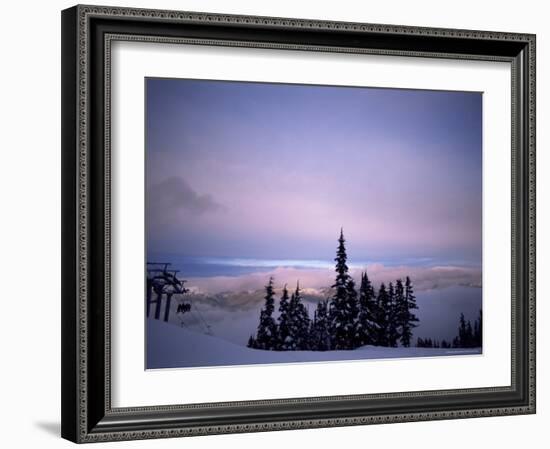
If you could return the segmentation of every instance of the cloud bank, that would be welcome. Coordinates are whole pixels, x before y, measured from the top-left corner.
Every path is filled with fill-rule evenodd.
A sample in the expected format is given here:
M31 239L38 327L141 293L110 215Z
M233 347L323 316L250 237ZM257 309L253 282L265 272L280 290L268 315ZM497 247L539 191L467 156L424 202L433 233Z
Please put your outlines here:
M304 294L314 296L325 297L334 277L333 269L305 269L280 267L272 270L237 276L221 276L189 278L187 285L193 293L210 295L229 294L235 298L245 298L256 291L260 291L266 283L270 276L274 277L276 287L280 290L286 283L291 290L299 282ZM406 266L386 266L382 264L373 264L366 267L369 277L377 289L381 282L388 283L397 279L403 279L407 276L411 277L416 291L439 289L455 286L481 287L481 268L475 268L452 266L416 267ZM360 275L364 268L355 268L349 271L358 283Z

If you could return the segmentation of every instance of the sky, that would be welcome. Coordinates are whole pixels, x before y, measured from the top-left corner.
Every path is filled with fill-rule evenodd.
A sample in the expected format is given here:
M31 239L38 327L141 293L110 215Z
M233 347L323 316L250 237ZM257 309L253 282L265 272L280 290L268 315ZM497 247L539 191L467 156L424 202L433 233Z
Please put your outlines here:
M340 228L344 229L350 263L407 266L481 267L482 161L482 93L456 92L147 78L146 83L146 213L148 258L176 258L196 276L247 273L246 265L271 264L267 269L301 265L314 267L333 260ZM227 272L216 272L217 265L227 267ZM211 261L196 266L194 260Z
M482 93L477 93L147 78L146 83L146 191L147 261L172 262L189 291L184 297L193 307L184 317L172 310L172 322L243 346L254 331L265 294L264 288L270 276L274 276L277 299L284 285L295 286L299 281L310 315L320 300L330 297L334 274L334 258L341 227L344 231L350 272L357 282L365 269L377 291L380 284L411 276L417 298L420 323L413 337L453 338L461 311L474 320L482 306L481 271L482 227Z

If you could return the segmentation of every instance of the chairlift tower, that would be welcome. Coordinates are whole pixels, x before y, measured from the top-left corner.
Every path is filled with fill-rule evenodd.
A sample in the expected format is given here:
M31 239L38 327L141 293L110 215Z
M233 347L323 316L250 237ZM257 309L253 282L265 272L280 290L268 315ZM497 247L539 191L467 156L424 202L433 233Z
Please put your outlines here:
M173 295L183 295L189 291L184 287L185 281L177 278L178 270L170 270L171 263L161 262L147 262L147 289L146 293L147 313L148 318L151 313L151 306L155 304L154 318L158 320L161 314L163 296L166 297L163 321L168 321L170 310L171 302ZM184 304L178 307L178 312L184 313L190 310L190 304Z

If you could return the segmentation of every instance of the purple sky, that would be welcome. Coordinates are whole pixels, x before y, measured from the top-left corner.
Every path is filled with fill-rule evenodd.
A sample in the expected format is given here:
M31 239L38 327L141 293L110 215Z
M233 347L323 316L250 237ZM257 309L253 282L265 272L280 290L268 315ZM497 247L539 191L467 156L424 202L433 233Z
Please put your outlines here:
M193 257L332 260L340 227L344 227L350 259L365 261L394 261L398 263L417 260L481 266L482 112L482 94L474 93L163 79L146 79L146 145L148 253L155 255L177 254Z

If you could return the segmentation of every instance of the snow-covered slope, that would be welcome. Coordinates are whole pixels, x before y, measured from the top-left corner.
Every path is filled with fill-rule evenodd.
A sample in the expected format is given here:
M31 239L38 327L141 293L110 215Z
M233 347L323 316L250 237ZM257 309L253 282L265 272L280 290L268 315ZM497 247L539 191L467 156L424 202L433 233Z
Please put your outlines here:
M158 320L147 319L147 360L146 365L148 369L186 367L196 367L259 364L326 361L395 358L422 357L444 356L460 354L480 354L480 349L467 350L463 349L419 348L391 348L366 346L350 351L330 351L326 352L310 351L268 351L252 349L232 343L222 339L202 334Z

